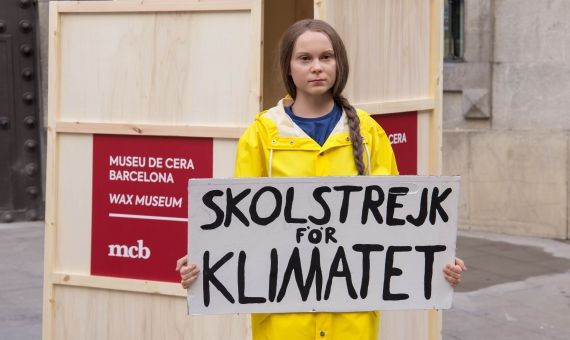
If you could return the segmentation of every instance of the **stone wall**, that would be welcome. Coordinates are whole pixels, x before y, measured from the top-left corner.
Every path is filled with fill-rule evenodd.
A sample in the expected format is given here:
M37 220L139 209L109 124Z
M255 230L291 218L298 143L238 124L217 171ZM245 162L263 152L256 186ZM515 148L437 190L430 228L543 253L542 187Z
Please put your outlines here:
M461 228L566 239L570 238L569 225L570 127L570 24L570 2L565 0L536 1L530 0L465 0L465 62L445 63L444 68L444 99L443 168L444 174L461 174L462 186L460 220Z

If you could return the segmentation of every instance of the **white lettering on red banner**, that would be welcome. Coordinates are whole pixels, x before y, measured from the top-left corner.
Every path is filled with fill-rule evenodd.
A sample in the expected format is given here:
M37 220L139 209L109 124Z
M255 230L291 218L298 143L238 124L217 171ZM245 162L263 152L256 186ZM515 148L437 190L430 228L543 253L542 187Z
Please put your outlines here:
M393 144L400 144L407 143L406 133L404 132L405 133L400 133L390 134L388 135L390 143Z
M417 138L417 112L402 112L404 113L384 114L380 114L371 116L382 126L388 136L390 142L394 151L400 175L413 175L417 174L418 143Z
M137 240L137 245L130 246L124 245L109 245L109 251L108 256L115 257L122 257L147 259L150 258L151 254L150 248L143 245L143 240Z
M186 252L187 229L185 223L188 219L187 182L189 178L207 178L212 176L212 165L213 140L204 138L185 138L96 135L93 141L93 182L92 253L91 274L96 275L178 282L180 277L172 267L176 260Z

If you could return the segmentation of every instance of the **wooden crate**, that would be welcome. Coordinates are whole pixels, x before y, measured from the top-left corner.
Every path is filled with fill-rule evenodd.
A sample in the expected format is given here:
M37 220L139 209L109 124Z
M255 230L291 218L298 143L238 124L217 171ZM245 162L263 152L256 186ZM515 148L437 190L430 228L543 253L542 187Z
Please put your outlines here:
M259 109L273 105L283 94L275 62L278 39L285 28L298 19L314 16L330 22L339 32L347 45L352 70L346 93L353 104L376 115L412 111L417 112L417 173L437 175L441 170L441 146L442 0L361 0L357 1L327 0L306 1L250 0L216 1L149 0L137 1L50 2L48 155L44 285L43 339L247 339L251 337L249 317L245 315L213 316L186 316L186 291L174 283L90 275L93 142L93 134L150 136L206 137L214 139L213 177L231 177L237 140ZM437 312L388 312L383 314L381 337L385 339L440 339L441 314Z
M50 2L50 20L48 157L43 339L152 339L165 338L198 339L247 338L250 332L247 316L191 317L186 316L186 293L180 284L90 275L93 138L94 134L154 136L208 137L214 140L214 177L232 177L234 153L238 138L260 108L261 96L262 0L198 2L190 1Z

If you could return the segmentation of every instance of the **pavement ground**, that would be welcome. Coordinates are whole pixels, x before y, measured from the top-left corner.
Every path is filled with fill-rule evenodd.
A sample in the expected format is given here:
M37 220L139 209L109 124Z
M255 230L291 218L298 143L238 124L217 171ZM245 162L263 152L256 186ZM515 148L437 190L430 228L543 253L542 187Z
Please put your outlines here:
M464 274L462 284L456 289L452 309L443 312L443 339L490 339L529 339L555 339L566 340L570 339L570 242L528 237L520 237L478 232L460 232L457 243L457 255L467 262L468 271Z
M464 275L462 283L456 290L452 309L443 312L443 339L498 339L534 340L539 339L570 340L570 242L528 237L521 237L466 231L459 231L457 247L458 256L465 260L468 270ZM30 340L41 339L42 290L43 278L43 222L26 222L22 223L0 224L0 307L0 340Z

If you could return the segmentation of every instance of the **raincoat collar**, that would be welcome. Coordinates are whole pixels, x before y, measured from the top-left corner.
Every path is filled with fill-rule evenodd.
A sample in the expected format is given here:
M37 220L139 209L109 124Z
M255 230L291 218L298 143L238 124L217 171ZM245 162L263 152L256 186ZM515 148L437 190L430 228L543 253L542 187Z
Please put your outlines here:
M295 149L316 150L323 152L329 149L340 146L350 145L351 142L346 114L343 108L341 116L335 127L323 145L321 146L303 131L286 113L284 107L292 104L293 100L289 97L285 97L279 101L275 107L261 113L258 117L262 122L269 119L270 124L265 124L268 130L271 140L269 144L270 148L278 150L290 150Z

